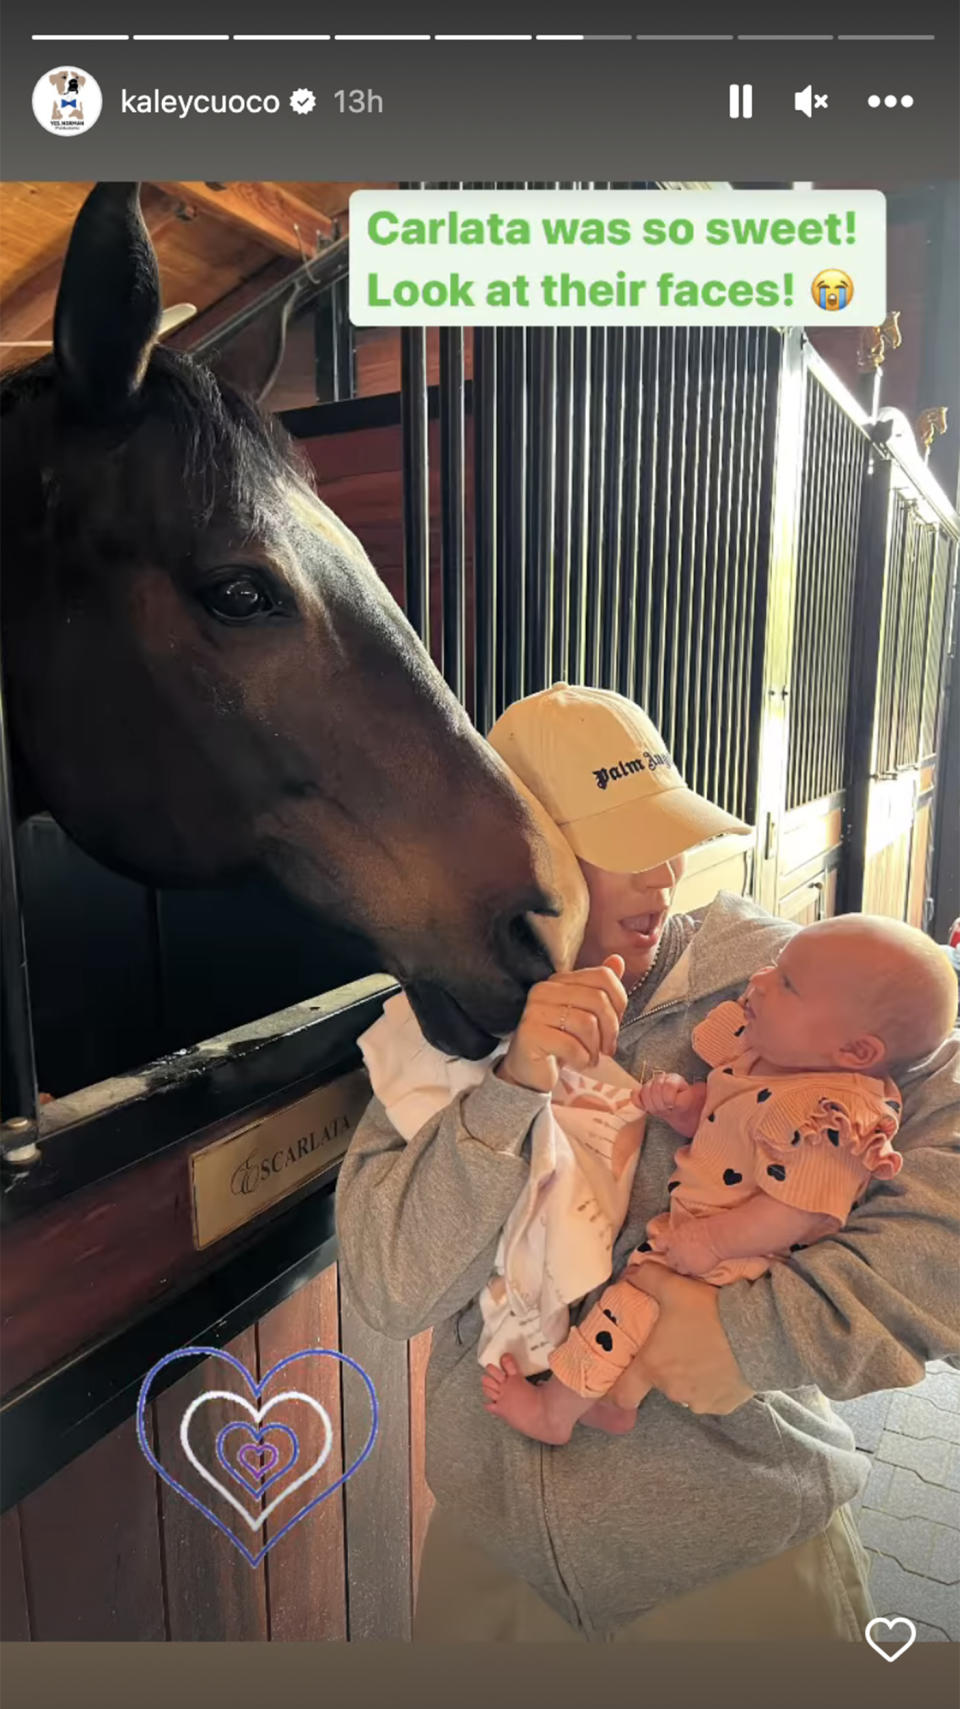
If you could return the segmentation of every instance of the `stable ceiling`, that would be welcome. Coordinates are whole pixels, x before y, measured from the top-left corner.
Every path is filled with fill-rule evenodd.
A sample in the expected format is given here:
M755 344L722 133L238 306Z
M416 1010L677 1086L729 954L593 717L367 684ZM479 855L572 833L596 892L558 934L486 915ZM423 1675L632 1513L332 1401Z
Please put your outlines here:
M349 195L366 184L337 182L173 183L144 183L141 207L159 259L165 307L190 302L199 314L170 336L171 343L185 349L324 247L338 232L346 232ZM0 184L0 370L19 366L43 354L52 336L52 318L63 258L76 215L91 183L7 182Z

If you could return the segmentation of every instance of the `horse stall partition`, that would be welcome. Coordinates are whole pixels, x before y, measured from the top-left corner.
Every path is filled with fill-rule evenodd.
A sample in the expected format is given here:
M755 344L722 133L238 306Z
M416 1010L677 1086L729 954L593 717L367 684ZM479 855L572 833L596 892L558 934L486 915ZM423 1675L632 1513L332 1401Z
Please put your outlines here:
M560 679L615 688L646 705L691 784L758 827L755 836L724 838L693 852L677 903L692 908L731 888L801 922L859 905L924 917L941 709L956 577L958 518L910 446L868 417L799 333L750 329L499 329L391 335L379 346L398 382L381 397L349 396L361 364L334 303L320 300L317 323L334 326L343 396L283 418L312 462L321 494L358 536L481 731L511 699ZM7 774L2 795L4 1264L3 1636L42 1639L407 1638L418 1562L431 1502L424 1475L423 1379L430 1333L404 1345L372 1333L339 1290L332 1196L338 1162L368 1095L355 1042L396 986L370 968L318 997L304 985L316 964L303 955L278 1013L235 1015L202 1044L182 1033L191 959L171 983L164 921L178 905L187 945L204 903L161 899L88 863L88 889L115 885L122 916L143 941L151 1002L165 1002L174 1042L142 1069L130 1055L95 1085L67 1077L38 1113ZM334 1430L330 1483L367 1451L371 1412L358 1365L375 1386L379 1427L367 1460L254 1568L146 1463L144 1444L176 1473L183 1470L177 1419L224 1374L210 1350L160 1373L136 1433L138 1387L153 1364L180 1348L224 1349L260 1380L293 1351L333 1352L319 1388ZM43 818L20 828L18 850L22 894L40 898L43 850L63 835ZM64 1005L40 998L46 1031L69 1024ZM74 1004L82 1001L82 977L65 968ZM57 852L47 860L48 888L64 872ZM280 1156L282 1182L258 1166Z

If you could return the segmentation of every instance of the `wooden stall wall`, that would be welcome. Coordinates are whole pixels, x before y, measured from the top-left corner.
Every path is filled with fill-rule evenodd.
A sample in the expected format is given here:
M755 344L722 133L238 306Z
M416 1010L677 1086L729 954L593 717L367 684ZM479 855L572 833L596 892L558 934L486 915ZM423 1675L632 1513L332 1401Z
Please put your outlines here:
M765 783L768 796L762 829L765 856L772 857L773 873L766 904L801 927L835 914L847 808L852 638L865 468L869 447L862 412L826 368L806 367L800 372L796 410L802 421L798 486L790 493L790 540L780 570L785 592L777 609L781 634L769 637L768 652L778 656L782 679L778 686L774 670L767 698L780 699L783 725L779 779L772 762ZM790 453L786 435L781 450Z
M419 1559L432 1500L424 1479L422 1379L430 1333L406 1344L373 1335L340 1296L337 1265L331 1265L226 1347L258 1380L288 1354L307 1348L338 1349L377 1374L379 1433L362 1475L345 1483L288 1532L255 1568L206 1518L159 1479L141 1452L134 1419L127 1420L4 1515L0 1524L0 1638L6 1641L310 1641L408 1638ZM195 1493L210 1496L186 1466L177 1438L180 1418L192 1398L223 1383L223 1363L204 1360L147 1407L146 1426L153 1451ZM334 1483L343 1470L341 1452L355 1458L369 1432L370 1408L359 1377L332 1358L309 1385L336 1425L327 1478Z
M929 886L935 792L940 749L943 695L949 658L950 602L954 587L957 546L929 505L921 500L897 470L891 491L878 645L879 667L867 806L867 835L863 911L892 915L925 929L934 909Z

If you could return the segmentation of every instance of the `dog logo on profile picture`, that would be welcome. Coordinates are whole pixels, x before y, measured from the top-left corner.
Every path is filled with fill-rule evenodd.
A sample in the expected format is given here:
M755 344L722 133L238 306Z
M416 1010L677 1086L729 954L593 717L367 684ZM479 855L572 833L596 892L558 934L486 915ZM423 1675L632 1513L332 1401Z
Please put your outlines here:
M87 80L85 74L69 69L50 73L47 80L55 89L51 119L51 125L65 119L71 119L84 123L84 117L80 91Z
M33 112L38 122L49 132L56 135L74 135L84 133L96 123L102 109L102 98L99 86L91 74L74 65L54 67L37 81L33 94Z

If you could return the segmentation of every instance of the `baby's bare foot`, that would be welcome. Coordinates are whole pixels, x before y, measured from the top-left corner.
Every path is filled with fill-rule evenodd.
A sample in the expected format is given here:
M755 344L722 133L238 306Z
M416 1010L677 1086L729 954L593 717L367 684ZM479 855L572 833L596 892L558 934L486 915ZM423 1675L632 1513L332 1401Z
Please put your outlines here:
M487 1365L481 1382L485 1396L485 1410L503 1419L515 1429L534 1439L554 1445L569 1442L573 1424L551 1417L546 1394L548 1383L536 1385L527 1382L510 1354L503 1354L500 1367Z
M584 1424L611 1434L627 1434L634 1426L637 1414L637 1408L623 1408L608 1400L602 1400L594 1404L580 1421Z

